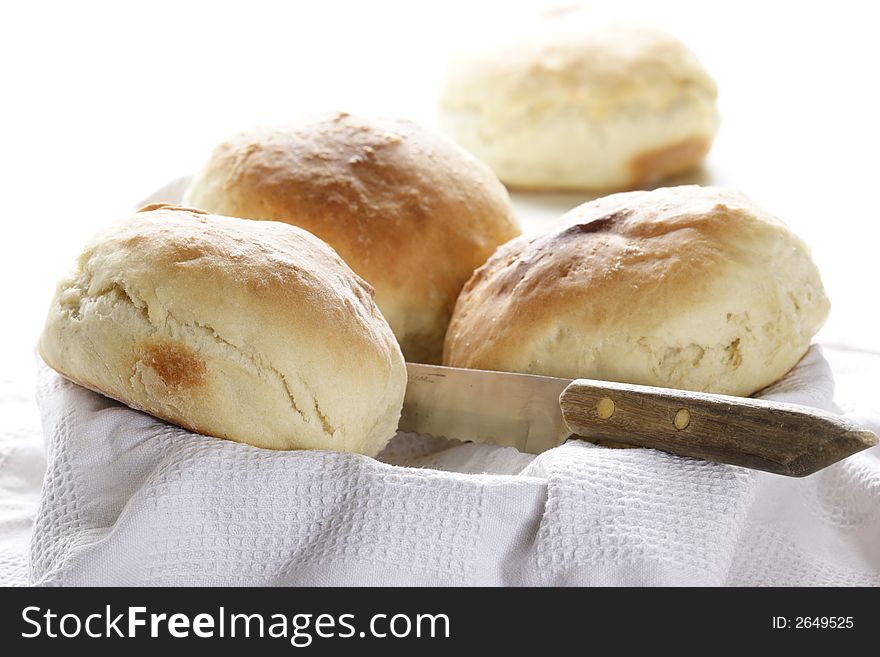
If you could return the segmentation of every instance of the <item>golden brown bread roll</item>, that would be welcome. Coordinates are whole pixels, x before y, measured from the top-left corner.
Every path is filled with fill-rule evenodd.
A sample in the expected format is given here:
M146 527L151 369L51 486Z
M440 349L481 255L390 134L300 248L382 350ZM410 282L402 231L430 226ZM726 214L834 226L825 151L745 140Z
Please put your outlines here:
M808 249L785 225L740 193L711 187L684 186L611 195L576 207L540 236L522 236L500 247L484 266L477 270L461 293L446 338L444 363L451 366L530 373L572 378L589 378L747 396L780 378L799 361L828 315L829 303Z
M345 261L375 288L376 300L398 339L407 360L439 363L445 331L458 293L475 268L484 262L497 246L520 233L505 189L487 167L449 141L408 121L363 118L340 113L305 121L288 128L263 128L240 134L218 146L188 189L184 203L212 212L251 219L272 219L303 227L333 246Z

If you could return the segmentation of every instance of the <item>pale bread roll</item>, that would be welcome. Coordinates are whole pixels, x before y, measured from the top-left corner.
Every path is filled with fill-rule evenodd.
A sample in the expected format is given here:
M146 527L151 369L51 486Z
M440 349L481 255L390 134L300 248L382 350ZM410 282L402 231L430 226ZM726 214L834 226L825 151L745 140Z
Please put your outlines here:
M655 28L630 25L595 25L578 16L561 15L540 21L524 34L460 53L450 64L441 98L439 119L442 130L489 165L506 185L525 189L550 190L582 189L614 191L648 185L695 168L707 154L719 124L715 83L691 51L677 38Z
M73 273L58 285L38 347L47 364L73 381L192 431L271 449L326 449L376 455L396 432L406 383L405 363L392 333L372 298L372 291L326 244L303 230L277 222L255 222L218 216L158 203L116 223L95 237L78 259Z
M542 235L520 237L501 247L466 285L458 301L445 342L445 364L460 367L521 372L571 378L579 377L746 396L783 377L801 358L829 313L829 303L807 246L781 222L740 193L711 187L684 186L611 195L574 208Z
M407 360L439 363L445 331L458 293L475 268L482 264L497 246L521 233L505 189L489 169L455 144L408 121L360 117L340 113L307 119L287 128L262 128L239 134L218 146L186 192L184 203L212 212L251 219L272 219L303 227L331 245L353 270L375 287L376 301L397 337Z

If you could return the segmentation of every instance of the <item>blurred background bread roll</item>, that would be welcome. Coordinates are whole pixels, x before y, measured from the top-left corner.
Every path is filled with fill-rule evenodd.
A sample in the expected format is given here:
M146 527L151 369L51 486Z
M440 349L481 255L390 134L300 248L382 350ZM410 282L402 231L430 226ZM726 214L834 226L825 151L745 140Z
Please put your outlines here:
M707 154L719 124L715 83L691 51L676 38L656 28L618 24L594 24L580 11L549 15L516 36L461 52L450 64L440 102L439 122L442 130L489 165L505 184L518 188L540 190L621 190L650 185L670 176L695 169Z
M255 222L212 215L159 203L116 223L95 237L80 256L71 275L59 283L39 343L39 352L46 363L69 379L137 408L196 432L271 449L325 449L377 454L396 432L406 383L405 363L394 336L372 299L372 290L326 244L305 231L279 222Z
M339 113L316 117L285 128L263 128L239 134L218 146L186 192L184 204L221 214L252 219L273 219L302 227L329 243L358 274L374 286L376 301L398 339L407 360L432 363L440 362L444 335L457 295L471 274L501 244L521 233L505 189L489 168L455 144L409 121L360 117Z
M804 243L783 224L740 193L717 188L686 186L616 194L576 207L541 235L520 237L502 246L466 285L458 301L445 343L445 365L575 378L580 377L746 396L779 379L799 361L829 313L829 304L818 272Z

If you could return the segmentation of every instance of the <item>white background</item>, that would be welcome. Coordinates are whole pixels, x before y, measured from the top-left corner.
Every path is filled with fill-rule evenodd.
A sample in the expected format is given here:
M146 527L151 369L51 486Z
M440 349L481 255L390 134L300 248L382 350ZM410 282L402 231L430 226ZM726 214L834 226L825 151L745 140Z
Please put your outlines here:
M285 121L315 110L342 109L405 116L431 125L445 62L456 47L497 34L521 15L550 3L470 2L178 2L84 2L3 4L0 12L2 233L0 261L4 311L0 351L3 380L31 378L34 346L54 285L90 234L170 179L194 170L217 142L231 132L257 123ZM695 50L719 84L723 127L706 166L710 180L742 189L786 221L811 244L834 306L821 339L880 351L877 310L880 162L878 24L870 2L807 3L803 2L626 2L586 3L603 13L662 25L681 37ZM557 214L580 199L566 197L516 199L533 219Z

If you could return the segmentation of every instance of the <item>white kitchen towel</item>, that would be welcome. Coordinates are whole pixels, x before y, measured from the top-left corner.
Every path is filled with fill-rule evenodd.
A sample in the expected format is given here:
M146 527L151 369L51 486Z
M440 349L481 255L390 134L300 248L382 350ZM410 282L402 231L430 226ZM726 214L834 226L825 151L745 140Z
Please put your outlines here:
M38 396L47 446L48 467L31 544L30 580L37 585L632 585L880 584L880 462L876 448L800 481L641 449L611 450L574 441L536 457L508 448L457 443L429 437L399 434L378 460L352 454L317 452L274 452L192 434L70 383L43 366L39 376ZM819 349L815 348L786 379L764 393L769 397L831 408L833 379Z

